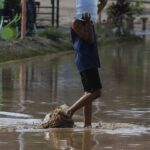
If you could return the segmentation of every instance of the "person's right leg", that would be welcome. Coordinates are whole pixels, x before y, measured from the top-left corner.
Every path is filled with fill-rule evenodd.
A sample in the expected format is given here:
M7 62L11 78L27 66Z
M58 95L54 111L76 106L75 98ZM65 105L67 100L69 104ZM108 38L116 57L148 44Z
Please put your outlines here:
M84 123L84 127L90 127L91 126L92 118L92 102L90 102L83 107Z
M99 97L100 97L100 93L101 95L100 90L98 90L94 92L86 92L86 94L85 94L78 99L72 106L70 106L67 113L71 116L79 109L86 105L86 104L91 103L92 103L93 100Z

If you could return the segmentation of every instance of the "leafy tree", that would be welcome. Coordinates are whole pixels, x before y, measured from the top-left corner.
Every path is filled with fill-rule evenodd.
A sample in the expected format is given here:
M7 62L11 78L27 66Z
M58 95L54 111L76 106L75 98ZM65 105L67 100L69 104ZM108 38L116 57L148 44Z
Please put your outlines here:
M138 1L133 3L134 2L129 2L129 0L117 0L117 2L115 3L113 3L108 7L107 12L109 21L111 22L113 27L115 27L117 35L123 35L127 33L129 33L129 32L133 25L133 20L136 14L137 15L138 15L142 13L143 9L142 2Z
M0 10L4 8L4 0L0 0Z

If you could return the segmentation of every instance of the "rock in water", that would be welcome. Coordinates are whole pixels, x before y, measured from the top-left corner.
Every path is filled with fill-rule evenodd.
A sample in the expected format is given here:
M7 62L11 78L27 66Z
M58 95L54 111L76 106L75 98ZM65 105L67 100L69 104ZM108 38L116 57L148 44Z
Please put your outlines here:
M59 107L55 109L51 112L46 115L43 121L42 126L44 128L72 128L74 126L74 122L71 117L68 116L66 112L68 107L68 106L64 104L65 105L62 105Z

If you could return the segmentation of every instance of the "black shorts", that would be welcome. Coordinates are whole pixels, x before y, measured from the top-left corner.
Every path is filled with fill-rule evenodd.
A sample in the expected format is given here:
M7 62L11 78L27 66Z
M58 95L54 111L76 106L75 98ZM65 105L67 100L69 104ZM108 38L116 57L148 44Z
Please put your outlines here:
M91 92L93 92L94 91L102 88L102 86L98 70L97 68L94 68L80 72L82 84L83 84L84 91Z

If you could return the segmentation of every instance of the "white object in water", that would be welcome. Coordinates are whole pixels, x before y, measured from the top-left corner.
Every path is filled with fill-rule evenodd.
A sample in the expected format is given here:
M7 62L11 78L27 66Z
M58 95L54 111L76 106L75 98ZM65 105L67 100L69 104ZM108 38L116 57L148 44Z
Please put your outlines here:
M32 116L27 114L18 113L12 112L8 112L0 111L0 115L10 116L13 117L17 117L28 118L32 118Z
M81 14L84 13L89 13L91 16L91 20L94 22L96 22L98 17L97 11L98 7L97 9L98 1L99 0L76 0L76 17L77 19L81 19Z
M60 107L66 114L69 108L69 106L65 104L61 105Z
M47 114L46 113L45 119L44 117L43 123L45 123L49 121L50 120L51 112ZM69 107L68 105L64 104L59 107L62 109L66 114Z

